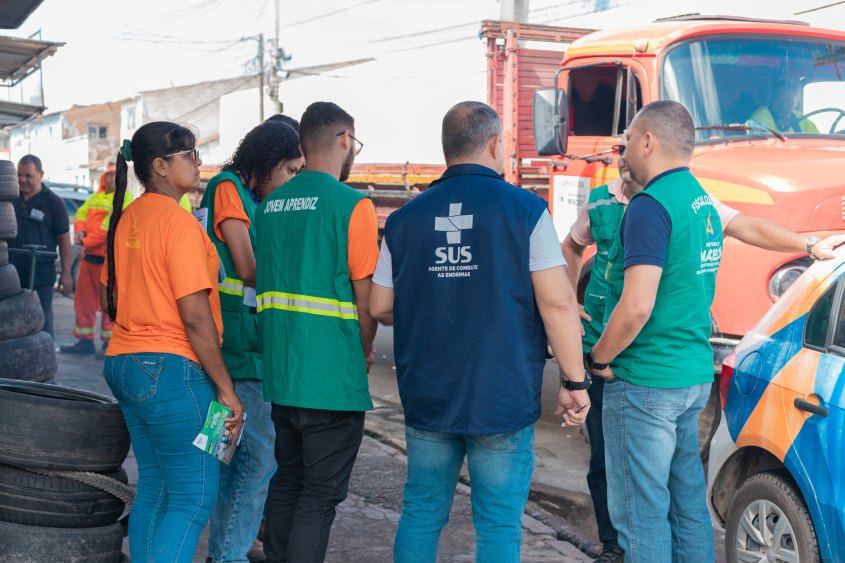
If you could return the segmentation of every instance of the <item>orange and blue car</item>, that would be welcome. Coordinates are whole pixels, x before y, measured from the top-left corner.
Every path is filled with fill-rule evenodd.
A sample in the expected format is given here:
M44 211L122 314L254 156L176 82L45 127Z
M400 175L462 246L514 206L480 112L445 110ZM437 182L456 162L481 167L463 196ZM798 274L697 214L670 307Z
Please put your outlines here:
M709 507L715 519L725 528L728 561L749 562L765 561L845 563L845 274L845 248L840 247L834 260L819 262L810 267L776 303L724 362L721 380L722 421L711 443L707 493Z

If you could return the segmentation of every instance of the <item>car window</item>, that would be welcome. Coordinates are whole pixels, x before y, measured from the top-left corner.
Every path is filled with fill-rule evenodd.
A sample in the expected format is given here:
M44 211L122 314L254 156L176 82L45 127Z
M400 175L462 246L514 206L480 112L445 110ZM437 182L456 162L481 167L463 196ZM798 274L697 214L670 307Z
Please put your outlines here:
M843 306L840 308L837 325L836 331L833 340L832 345L840 348L845 349L845 302L843 302Z
M63 199L64 202L67 208L69 216L70 215L75 215L76 211L78 207L75 202L69 199Z
M826 349L826 337L830 320L832 307L838 284L833 284L815 304L809 314L807 319L804 337L804 345L811 348Z

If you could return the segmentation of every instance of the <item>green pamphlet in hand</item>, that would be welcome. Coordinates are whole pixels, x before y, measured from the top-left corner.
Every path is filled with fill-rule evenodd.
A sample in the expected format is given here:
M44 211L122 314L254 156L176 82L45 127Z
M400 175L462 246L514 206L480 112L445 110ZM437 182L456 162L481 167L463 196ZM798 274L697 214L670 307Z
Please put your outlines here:
M243 422L228 431L225 427L225 419L231 417L233 410L212 400L204 426L193 442L195 446L220 460L228 465L233 457L235 449L239 444L242 434L243 426L246 420L246 413L244 413Z

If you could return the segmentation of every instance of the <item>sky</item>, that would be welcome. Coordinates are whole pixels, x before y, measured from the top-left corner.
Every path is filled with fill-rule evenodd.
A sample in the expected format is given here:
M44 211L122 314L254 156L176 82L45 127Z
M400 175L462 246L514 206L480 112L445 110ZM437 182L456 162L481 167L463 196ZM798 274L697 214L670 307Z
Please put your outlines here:
M280 44L291 58L284 66L291 69L374 57L372 62L328 72L321 76L283 82L280 90L286 113L298 117L311 100L336 101L356 117L356 129L365 144L362 162L395 162L440 163L439 129L441 117L452 104L469 99L486 101L485 48L478 35L482 19L499 19L499 0L278 0ZM21 27L7 34L26 37L40 30L42 39L67 43L42 64L46 111L122 99L141 91L256 74L258 42L253 38L263 32L268 40L275 35L275 0L147 0L140 2L93 0L45 0ZM823 27L845 28L845 3L799 15L793 13L833 3L837 0L530 0L528 22L597 29L643 24L656 18L695 12L806 20ZM22 100L38 94L38 79L27 79ZM15 101L21 101L20 89L6 93Z

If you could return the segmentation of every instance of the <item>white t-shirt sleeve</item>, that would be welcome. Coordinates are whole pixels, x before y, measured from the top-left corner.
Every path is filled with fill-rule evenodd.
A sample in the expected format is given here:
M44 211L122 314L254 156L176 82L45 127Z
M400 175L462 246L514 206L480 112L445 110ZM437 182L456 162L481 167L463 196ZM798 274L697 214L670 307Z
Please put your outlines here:
M393 288L392 273L392 257L386 243L384 237L382 240L379 258L376 267L372 280L375 283L383 287Z
M718 213L723 231L734 217L740 214L740 212L726 205L713 196L711 196L712 203Z
M562 252L558 237L548 210L545 210L535 227L530 237L530 248L529 267L530 271L538 271L548 269L559 266L566 266L567 264Z

